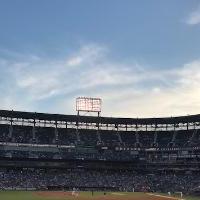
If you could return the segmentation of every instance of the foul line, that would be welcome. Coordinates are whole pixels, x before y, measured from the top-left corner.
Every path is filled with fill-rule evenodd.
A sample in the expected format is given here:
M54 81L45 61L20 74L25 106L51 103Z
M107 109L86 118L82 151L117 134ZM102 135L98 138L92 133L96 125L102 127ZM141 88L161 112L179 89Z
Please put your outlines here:
M178 200L184 200L184 199L172 197L161 195L149 193L147 193L148 195L160 197L169 199Z
M113 195L124 195L126 194L120 193L110 193Z

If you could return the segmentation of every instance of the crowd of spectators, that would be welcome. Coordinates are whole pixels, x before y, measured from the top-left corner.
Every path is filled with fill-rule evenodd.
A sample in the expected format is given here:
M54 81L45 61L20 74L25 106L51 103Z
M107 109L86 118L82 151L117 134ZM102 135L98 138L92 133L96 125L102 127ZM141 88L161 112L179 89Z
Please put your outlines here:
M176 157L173 152L173 157L167 152L156 152L156 154L137 150L132 150L136 147L142 147L146 148L157 147L165 148L172 147L199 147L200 143L200 131L189 130L187 131L162 131L155 133L154 131L126 132L110 130L80 130L69 128L37 127L34 129L30 126L8 125L0 124L0 142L7 143L0 145L0 158L28 159L36 159L49 160L53 159L68 160L93 160L122 161L133 161L138 164L143 162L152 164L154 162L159 163L170 162L170 164L174 162L181 164L192 162L199 163L199 152L190 158L186 156L192 153L186 151ZM142 173L131 171L98 170L70 169L63 170L47 169L33 169L0 169L0 190L9 189L25 188L34 189L47 189L52 187L63 188L72 188L74 187L82 189L87 188L100 188L111 189L119 191L142 191L165 192L178 192L189 193L195 188L200 188L200 174L155 173Z
M131 171L114 171L100 170L96 171L92 170L89 171L85 170L66 170L62 171L58 170L31 169L15 170L6 170L0 169L0 190L7 189L23 188L36 189L46 189L50 187L67 188L72 188L74 187L83 189L86 188L99 188L112 189L118 191L141 191L164 192L178 192L189 193L196 187L200 186L200 180L198 175L186 174L142 174Z
M60 128L56 129L52 127L35 127L34 131L32 127L28 126L24 126L14 125L13 126L1 124L0 127L0 142L30 143L43 144L73 145L79 144L83 146L95 146L101 144L108 146L115 146L138 147L150 148L153 147L173 147L194 146L198 146L200 143L200 135L199 131L191 130L186 131L182 130L176 131L159 131L157 132L153 131L149 131L129 132L124 131L98 130L100 131L90 129L86 130L82 129L78 130L70 128Z

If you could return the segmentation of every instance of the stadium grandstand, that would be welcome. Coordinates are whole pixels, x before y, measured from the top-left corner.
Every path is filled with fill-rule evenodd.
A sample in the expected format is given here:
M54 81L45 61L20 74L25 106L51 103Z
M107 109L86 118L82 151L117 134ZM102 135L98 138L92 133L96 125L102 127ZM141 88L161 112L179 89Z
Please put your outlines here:
M199 177L200 173L200 115L160 118L117 118L97 116L66 115L0 110L0 190L14 189L35 190L68 190L74 188L78 188L81 190L87 190L153 192L182 192L186 194L199 192L200 181Z

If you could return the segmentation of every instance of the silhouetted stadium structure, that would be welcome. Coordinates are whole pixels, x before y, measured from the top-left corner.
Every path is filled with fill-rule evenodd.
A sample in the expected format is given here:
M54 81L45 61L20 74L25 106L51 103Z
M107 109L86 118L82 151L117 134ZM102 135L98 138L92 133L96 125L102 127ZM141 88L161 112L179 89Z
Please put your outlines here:
M180 191L186 193L199 191L200 185L200 115L160 118L120 118L51 114L0 110L0 189L47 189L51 190L56 189L66 189L77 187L83 190L93 189L98 190L133 191L158 191L165 192L169 191L173 192Z

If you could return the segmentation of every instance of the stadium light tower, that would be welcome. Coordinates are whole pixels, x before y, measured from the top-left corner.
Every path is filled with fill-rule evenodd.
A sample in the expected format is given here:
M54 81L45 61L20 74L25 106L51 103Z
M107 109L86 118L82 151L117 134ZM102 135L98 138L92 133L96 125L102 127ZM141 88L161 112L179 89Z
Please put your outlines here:
M79 97L77 98L76 99L76 110L78 115L80 115L80 112L88 113L89 112L97 113L99 117L101 112L102 100L100 98L84 97Z
M80 97L76 98L76 106L77 116L76 128L77 140L80 141L79 132L79 117L81 112L84 113L97 113L98 117L97 124L96 122L97 130L97 134L99 142L101 143L101 138L99 132L100 115L101 113L102 100L100 98L84 97Z

